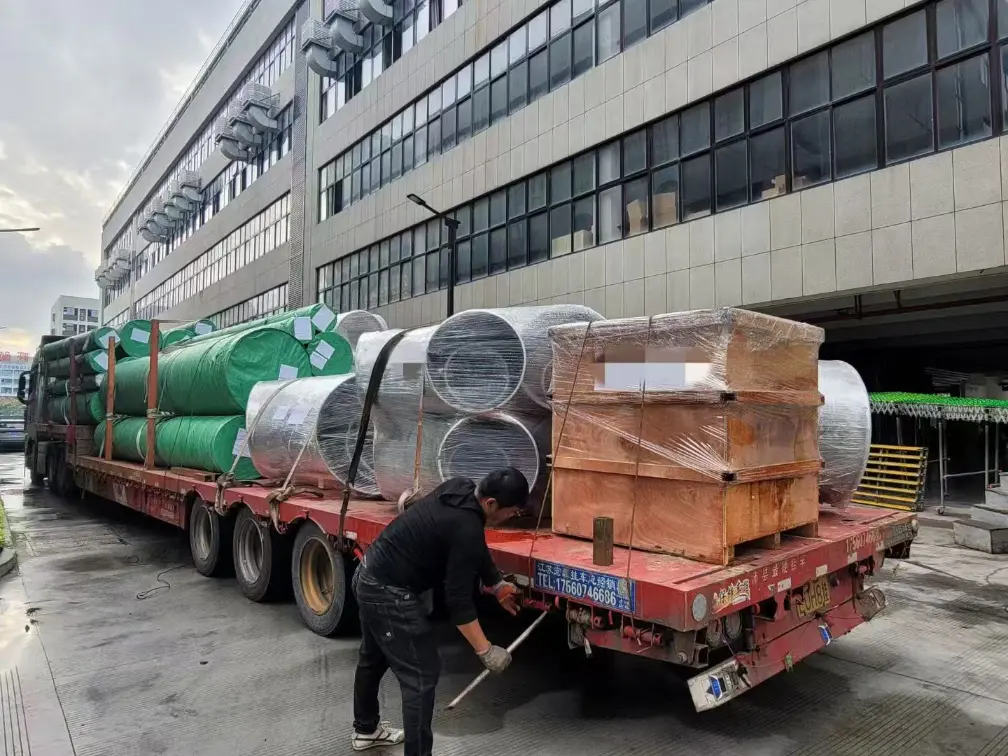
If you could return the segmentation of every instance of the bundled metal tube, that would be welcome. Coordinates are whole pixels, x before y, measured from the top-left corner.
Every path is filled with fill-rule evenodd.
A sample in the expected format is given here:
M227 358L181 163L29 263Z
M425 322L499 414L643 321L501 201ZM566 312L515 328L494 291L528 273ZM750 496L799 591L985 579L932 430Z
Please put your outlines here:
M298 380L260 382L252 389L246 411L246 427L250 429L248 444L253 464L264 478L285 479L297 461L293 482L319 485L334 479L340 486L345 485L358 431L361 407L352 375L303 378ZM378 496L373 467L373 440L370 432L366 440L353 489L359 496Z
M423 494L428 493L443 481L438 470L438 454L448 430L459 417L436 414L424 415L421 428L422 438L417 479L414 479L417 443L417 424L415 415L411 421L399 424L380 418L375 425L374 464L375 479L382 498L391 501L398 501L402 493L408 490L415 490Z
M551 306L469 310L454 315L437 327L426 348L426 366L432 389L445 404L461 412L480 413L501 409L514 410L550 407L548 398L552 373L552 349L547 330L552 326L599 320L602 316L590 308L579 305L555 305Z
M871 440L871 414L869 396L860 375L851 365L841 361L819 361L819 390L825 400L819 411L819 445L824 464L819 481L820 502L841 508L849 504L861 480L867 464Z
M415 425L420 408L421 393L427 391L424 404L424 412L443 410L443 405L431 394L425 376L428 343L436 329L435 325L412 330L396 345L389 357L372 413L389 425ZM375 362L382 348L392 337L401 332L401 328L377 332L365 333L358 340L355 364L355 370L357 391L363 402Z
M361 334L387 330L388 326L386 321L379 315L371 313L365 310L352 310L337 316L334 331L345 339L355 351Z

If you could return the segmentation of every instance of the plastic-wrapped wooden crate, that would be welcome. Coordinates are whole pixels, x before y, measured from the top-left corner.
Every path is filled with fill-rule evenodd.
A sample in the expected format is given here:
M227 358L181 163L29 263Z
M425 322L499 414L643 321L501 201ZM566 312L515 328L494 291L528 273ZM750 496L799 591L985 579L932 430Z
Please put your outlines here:
M817 476L821 466L818 448L818 351L824 335L820 328L742 310L720 309L554 327L549 330L554 353L553 384L553 531L590 539L594 516L613 516L616 542L644 550L671 553L721 564L732 561L735 546L797 529L812 533L818 517Z

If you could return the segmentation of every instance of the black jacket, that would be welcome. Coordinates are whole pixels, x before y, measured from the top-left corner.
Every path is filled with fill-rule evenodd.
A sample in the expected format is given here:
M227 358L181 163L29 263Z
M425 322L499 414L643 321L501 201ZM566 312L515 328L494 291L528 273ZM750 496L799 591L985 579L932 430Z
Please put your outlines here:
M485 515L474 494L476 485L467 478L454 478L443 483L431 493L412 504L386 528L368 549L365 557L367 571L372 578L384 584L421 593L443 583L446 601L453 622L457 625L469 623L477 618L474 600L477 578L486 586L492 586L501 580L501 574L492 561L484 537Z

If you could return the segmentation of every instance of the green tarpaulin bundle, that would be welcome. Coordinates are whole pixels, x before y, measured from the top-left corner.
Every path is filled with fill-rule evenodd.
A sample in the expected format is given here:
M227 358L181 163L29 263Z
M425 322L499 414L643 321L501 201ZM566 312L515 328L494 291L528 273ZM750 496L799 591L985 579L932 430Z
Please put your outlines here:
M88 332L47 344L41 348L40 353L43 360L47 362L52 362L69 357L71 353L80 354L97 350L107 350L109 340L118 338L116 330L108 327L98 327Z
M96 391L104 385L105 374L82 376L79 380L78 387L78 391L85 392ZM70 383L69 379L65 379L54 382L50 385L47 390L48 395L52 397L65 396L69 395L69 389Z
M200 341L246 331L267 326L287 332L303 344L309 344L318 333L334 331L337 324L337 315L324 303L318 303L292 311L281 313L268 317L231 326L207 335L196 337Z
M75 394L73 398L76 408L75 420L78 425L98 425L105 417L105 397L103 392L95 391L94 392ZM51 398L48 403L48 415L50 420L54 422L69 425L73 416L71 412L71 397L64 396Z
M108 352L100 350L82 353L76 357L79 375L93 375L106 373L108 366ZM45 364L44 369L45 375L50 378L65 379L70 377L70 356ZM128 358L123 358L124 363Z
M311 366L312 376L330 376L347 374L353 371L353 351L348 341L338 334L329 332L324 332L317 335L305 348Z
M149 320L136 319L128 321L116 330L119 338L116 352L118 357L143 357L150 355L151 345L151 333L152 327Z
M154 450L155 464L160 467L184 467L222 473L230 471L237 457L234 473L237 480L254 480L260 477L251 461L245 440L245 416L195 416L163 418L155 421L155 443ZM146 448L147 418L121 417L113 420L112 441L112 455L114 459L141 462L146 458ZM105 428L104 422L95 429L94 442L99 455L104 454Z
M216 331L216 327L212 320L204 319L181 326L170 328L162 332L160 341L162 350L172 345L187 341L196 337L210 334Z
M215 337L201 337L178 345L160 354L158 364L158 396L157 409L164 413L182 415L229 415L243 413L253 386L259 381L292 379L311 375L311 365L302 345L282 330L266 327ZM114 409L115 414L147 415L147 378L150 367L149 358L117 364Z

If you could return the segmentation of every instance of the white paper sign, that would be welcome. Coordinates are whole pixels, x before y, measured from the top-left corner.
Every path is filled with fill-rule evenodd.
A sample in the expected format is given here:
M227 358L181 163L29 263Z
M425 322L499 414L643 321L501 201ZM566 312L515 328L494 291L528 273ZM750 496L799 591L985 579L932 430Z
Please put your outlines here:
M309 407L294 407L291 411L287 419L287 425L291 426L295 426L303 424L309 412Z
M293 328L293 335L300 341L310 341L313 333L312 328L312 320L306 317L298 317L294 319Z
M320 341L316 348L317 353L318 352L327 360L332 356L335 350L330 344L324 341Z
M292 380L298 378L298 369L293 366L285 364L281 364L279 369L278 378L281 380Z
M149 343L150 337L150 332L142 330L138 328L133 328L131 331L131 339L136 342L145 344Z
M114 331L105 334L99 338L99 341L103 347L107 349L110 342L117 343L118 341L118 334Z
M596 389L606 391L651 391L680 390L702 386L710 374L711 363L677 363L665 362L643 363L632 363L606 362L602 381L597 383Z
M317 348L309 357L311 363L316 369L320 370L324 369L328 361L328 359L320 354L320 352Z
M330 325L336 317L335 313L327 306L323 304L313 317L312 322L318 331L325 331Z
M247 434L246 429L242 428L237 433L235 442L232 451L232 456L250 456L246 443L245 443Z
M273 421L278 422L283 421L287 415L290 410L290 406L278 406L276 410L273 415Z
M95 361L103 370L107 370L108 366L108 356L107 352L103 352L95 357Z
M194 330L197 335L205 335L212 332L213 328L210 324L199 322L195 324Z

